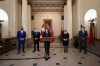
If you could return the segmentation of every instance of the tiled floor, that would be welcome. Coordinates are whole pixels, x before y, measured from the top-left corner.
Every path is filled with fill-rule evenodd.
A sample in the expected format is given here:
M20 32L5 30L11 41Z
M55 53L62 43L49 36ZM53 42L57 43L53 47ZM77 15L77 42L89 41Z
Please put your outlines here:
M77 49L73 48L69 48L69 52L64 54L63 49L64 48L51 48L50 51L50 56L51 58L47 61L43 58L44 56L44 48L39 48L42 50L39 52L32 53L32 49L27 48L26 51L26 53L24 54L22 53L18 55L17 53L16 55L16 50L14 50L5 54L1 56L0 57L0 66L100 66L100 58L94 55L89 53L86 55L82 54L84 53L79 53Z

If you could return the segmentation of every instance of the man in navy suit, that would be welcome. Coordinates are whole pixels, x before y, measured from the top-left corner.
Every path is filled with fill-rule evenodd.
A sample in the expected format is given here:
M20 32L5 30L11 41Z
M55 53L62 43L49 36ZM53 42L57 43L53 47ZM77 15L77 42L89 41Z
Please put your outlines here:
M83 49L85 54L87 53L87 39L88 35L86 29L85 31L85 27L81 25L81 30L79 32L79 43L80 47L79 45L80 49L80 53Z
M33 52L35 52L36 50L37 47L37 51L41 51L39 49L40 35L40 32L38 31L32 31L32 37L34 41L34 48Z
M25 54L25 49L24 51L25 47L26 35L26 33L22 27L21 30L17 32L18 45L18 54L19 54L22 47L23 54L24 52Z

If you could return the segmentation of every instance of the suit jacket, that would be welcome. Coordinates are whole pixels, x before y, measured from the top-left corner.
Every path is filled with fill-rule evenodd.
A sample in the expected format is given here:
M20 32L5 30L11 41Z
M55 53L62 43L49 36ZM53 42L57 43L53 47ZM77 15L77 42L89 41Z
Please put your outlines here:
M79 31L79 39L82 40L87 40L88 35L87 32L88 31L81 32L83 31Z
M65 33L64 35L63 33L63 41L64 41L68 42L69 40L69 33Z
M87 38L88 36L87 31L82 32L81 30L79 33L79 45L83 47L84 48L88 47L87 46Z
M26 32L24 30L23 33L20 31L18 31L17 34L17 39L20 41L25 41L26 37Z
M35 41L39 41L40 39L40 32L36 32L32 31L32 37L33 37Z
M51 38L50 40L51 34L48 30L48 32L44 32L45 41L46 41L50 42Z

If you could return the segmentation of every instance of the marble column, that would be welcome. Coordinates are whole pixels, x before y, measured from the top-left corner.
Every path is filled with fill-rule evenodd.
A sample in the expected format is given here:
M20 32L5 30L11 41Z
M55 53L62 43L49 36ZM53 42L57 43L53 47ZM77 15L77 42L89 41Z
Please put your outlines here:
M77 22L78 26L77 24L78 30L80 30L80 25L85 23L83 22L82 24L81 15L81 2L80 4L81 0L77 0L77 12L78 24Z
M69 33L71 39L72 37L72 0L67 0L67 3L64 7L64 30L67 30Z
M28 6L28 1L26 0L22 0L22 25L27 34L27 38L30 38L31 36L30 32L31 34L31 8L29 4Z
M17 16L17 7L16 9L17 4L17 0L9 0L9 24L8 22L9 26L8 35L9 38L14 37L16 37L16 28ZM8 28L7 27L7 29L8 29ZM7 37L6 36L6 38L7 38Z
M27 31L27 20L28 22L27 17L27 8L28 4L27 6L27 0L22 0L22 24L23 28Z
M31 6L29 4L27 10L28 10L27 12L28 16L27 14L28 18L28 38L31 38Z

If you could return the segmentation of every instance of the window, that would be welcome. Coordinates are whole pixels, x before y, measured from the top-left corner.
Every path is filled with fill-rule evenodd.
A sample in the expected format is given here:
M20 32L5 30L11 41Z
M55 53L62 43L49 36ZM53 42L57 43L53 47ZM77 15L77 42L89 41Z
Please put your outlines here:
M84 19L86 23L89 22L89 21L94 19L95 20L97 17L97 13L95 9L89 9L86 13L84 17ZM94 21L94 22L95 22L96 21Z
M2 9L0 9L0 21L8 22L8 14Z

